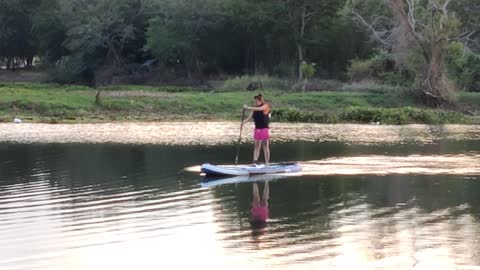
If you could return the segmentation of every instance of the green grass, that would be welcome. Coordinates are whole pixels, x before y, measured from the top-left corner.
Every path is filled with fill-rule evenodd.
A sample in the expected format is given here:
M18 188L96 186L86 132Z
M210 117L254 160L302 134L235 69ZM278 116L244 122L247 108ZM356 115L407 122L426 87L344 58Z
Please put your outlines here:
M101 88L102 90L111 91L134 91L157 92L167 92L171 93L184 92L206 92L211 91L210 89L202 88L183 87L169 86L153 86L133 85L112 85L108 86L105 86Z
M459 102L464 105L469 107L475 110L480 110L480 93L478 92L459 92L457 96Z
M0 121L10 121L14 116L37 122L80 122L154 120L236 120L240 117L242 104L252 104L252 99L256 92L242 91L229 91L217 92L206 89L200 89L173 87L124 86L108 86L103 89L100 106L95 104L95 96L97 90L82 86L64 86L55 84L3 83L0 87ZM387 124L428 123L462 123L469 122L461 114L451 112L437 111L418 108L413 100L400 91L372 92L308 92L304 93L275 90L264 90L263 95L271 102L275 121L332 123L345 122L357 122L361 123L378 122ZM459 101L478 111L480 104L480 93L459 93ZM136 96L109 96L112 90L138 95ZM154 95L146 97L144 93Z

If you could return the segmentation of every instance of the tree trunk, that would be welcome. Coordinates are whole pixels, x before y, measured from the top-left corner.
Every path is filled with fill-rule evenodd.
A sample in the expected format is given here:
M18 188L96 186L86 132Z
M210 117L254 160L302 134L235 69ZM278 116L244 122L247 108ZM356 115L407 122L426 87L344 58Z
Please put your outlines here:
M302 8L301 19L300 26L299 37L297 41L298 59L298 70L299 80L303 80L303 74L301 69L301 65L304 60L303 47L303 43L305 32L306 23L307 17L307 9L305 5L305 3Z
M307 76L306 78L305 76L304 81L302 88L302 91L305 92L306 91L306 87L308 82Z
M433 45L431 49L430 61L424 65L423 75L419 81L423 96L422 98L425 104L434 107L452 106L453 98L449 90L443 63L443 55L445 43L443 40Z
M188 56L186 55L184 55L184 64L186 72L187 78L190 80L192 77L190 67L188 60Z
M256 39L254 42L254 73L256 76L258 71L257 54L257 50Z
M202 74L201 70L202 72L202 70L200 61L196 56L195 59L195 65L197 74Z
M414 1L410 4L407 11L404 0L384 0L394 15L394 20L399 21L397 24L397 32L393 31L394 41L393 49L401 50L410 47L409 43L414 47L419 48L422 54L424 63L417 75L417 85L419 95L424 103L429 106L436 107L452 106L454 98L450 92L447 78L443 63L443 55L446 49L447 42L446 37L446 28L444 24L448 16L445 5L444 9L438 9L438 2L434 3L431 10L430 35L428 36L422 33L416 31L415 26L416 24L414 16Z
M403 13L397 11L400 10L405 10L405 5L404 0L396 1L390 0L386 0L385 3L392 12L394 26L392 30L392 38L393 36L392 48L391 48L395 63L396 67L401 66L408 64L409 60L408 58L412 50L416 46L415 41L413 36L409 28L408 20L405 20Z
M299 43L297 43L298 57L298 79L301 80L303 79L303 75L301 67L301 65L303 61L303 48L301 44Z
M122 65L122 62L118 52L117 51L117 50L113 44L110 40L106 40L108 41L106 42L110 52L110 54L111 52L114 59L115 66L117 66L117 67Z
M28 57L26 63L27 61L27 67L29 68L33 66L33 61L34 57Z
M103 89L99 89L97 92L97 94L95 96L95 104L97 105L101 105L101 101L100 97L102 90Z

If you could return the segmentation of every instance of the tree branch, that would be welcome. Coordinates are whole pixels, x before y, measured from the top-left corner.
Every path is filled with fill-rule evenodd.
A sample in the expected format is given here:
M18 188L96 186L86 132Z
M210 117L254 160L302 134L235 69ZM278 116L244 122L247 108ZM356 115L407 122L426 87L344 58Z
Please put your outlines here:
M451 1L452 0L446 0L446 1L442 7L442 11L443 10L446 15L447 13L447 8Z
M393 46L383 38L380 36L379 32L372 27L360 14L354 11L352 11L352 14L356 16L360 21L363 24L371 31L375 38L383 44L388 47L389 47Z
M458 36L454 38L450 38L449 40L464 40L462 39L470 40L470 38L478 32L480 31L480 29L476 29L472 31L467 31L460 34Z
M409 17L406 13L402 6L401 7L397 1L404 1L402 0L390 0L388 1L393 2L393 6L396 10L397 13L401 15L408 24L410 32L413 36L422 50L424 55L426 59L429 59L429 55L428 50L425 43L425 39L421 34L416 31L415 27L412 23L411 19Z
M437 9L436 4L432 7L431 16L431 24L433 36L433 39L436 39L436 34L437 36L436 32L437 33L435 25L435 17L436 11Z
M473 49L468 45L475 40L470 39L478 33L480 33L480 29L476 29L472 31L467 31L463 33L462 33L456 37L447 39L450 40L448 41L455 40L460 41L464 43L464 45L470 49Z
M408 13L409 23L411 23L411 28L412 26L414 30L415 29L416 21L414 16L415 4L414 0L407 0L408 8Z

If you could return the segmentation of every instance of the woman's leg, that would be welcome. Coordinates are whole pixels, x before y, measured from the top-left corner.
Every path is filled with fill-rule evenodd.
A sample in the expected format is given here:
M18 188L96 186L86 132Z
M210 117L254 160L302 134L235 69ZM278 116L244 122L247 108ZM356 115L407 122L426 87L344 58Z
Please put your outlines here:
M269 194L269 183L270 182L266 181L264 186L262 198L262 203L266 206L268 206Z
M267 166L269 165L270 157L269 140L263 140L262 143L264 155L265 161L265 166Z
M254 143L254 147L253 162L256 163L258 162L259 154L260 156L261 141L257 140L255 140Z
M253 207L257 207L260 206L260 197L258 185L255 181L255 183L253 183L253 196L252 205Z

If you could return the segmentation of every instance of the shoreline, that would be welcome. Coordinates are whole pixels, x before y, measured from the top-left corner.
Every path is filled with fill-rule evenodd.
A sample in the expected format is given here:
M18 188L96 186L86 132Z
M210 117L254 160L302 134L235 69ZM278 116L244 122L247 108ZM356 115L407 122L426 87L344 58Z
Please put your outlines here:
M6 123L0 123L0 143L34 144L69 143L92 144L125 144L148 145L201 145L210 146L224 144L235 145L239 135L239 123L230 121L202 121L192 122L177 121L173 122L123 122L78 124ZM272 143L282 143L295 141L308 142L338 142L348 144L384 144L407 143L430 144L442 139L453 140L480 140L480 125L459 125L455 124L439 125L425 125L421 124L403 125L340 124L282 123L273 123L271 127ZM253 123L249 123L243 128L242 143L252 143Z
M96 100L97 89L75 85L36 84L31 83L5 83L0 85L0 122L9 123L16 117L28 122L43 123L103 123L132 121L137 122L168 121L239 121L243 104L251 104L252 92L244 90L240 91L214 90L206 91L186 88L132 86L111 86L101 90L101 95ZM406 90L385 88L381 91L336 92L332 91L311 91L303 92L274 90L261 90L272 106L272 122L291 123L345 124L354 123L368 124L373 122L389 125L424 124L480 124L480 93L458 92L459 106L470 109L469 115L459 111L428 108L420 104L412 97L405 94Z

